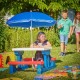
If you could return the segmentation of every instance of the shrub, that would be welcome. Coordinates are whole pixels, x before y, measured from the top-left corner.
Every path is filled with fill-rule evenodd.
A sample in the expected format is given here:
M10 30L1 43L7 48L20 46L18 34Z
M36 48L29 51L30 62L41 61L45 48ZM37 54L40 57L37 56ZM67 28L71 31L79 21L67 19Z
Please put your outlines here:
M18 28L12 28L8 27L4 28L6 27L0 25L0 50L2 51L7 50L5 51L10 51L13 49L11 48L22 47L29 47L31 43L31 33L30 29ZM43 28L39 29L36 28L32 30L33 42L36 40L37 33L41 31L45 32L47 38L50 42L52 45L53 46L59 46L60 45L59 34L58 36L58 31L56 31L56 33L54 28L48 29Z

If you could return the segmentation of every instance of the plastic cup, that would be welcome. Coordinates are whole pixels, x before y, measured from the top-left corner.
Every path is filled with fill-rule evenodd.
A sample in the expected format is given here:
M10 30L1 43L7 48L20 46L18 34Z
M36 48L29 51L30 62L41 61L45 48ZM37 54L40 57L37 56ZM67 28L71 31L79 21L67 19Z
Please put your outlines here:
M39 46L42 46L42 43L38 43Z

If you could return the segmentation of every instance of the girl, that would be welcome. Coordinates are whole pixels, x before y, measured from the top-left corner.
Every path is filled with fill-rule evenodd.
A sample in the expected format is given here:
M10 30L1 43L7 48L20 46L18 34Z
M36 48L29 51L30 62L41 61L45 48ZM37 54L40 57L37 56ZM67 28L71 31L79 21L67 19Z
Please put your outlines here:
M51 47L51 46L50 42L46 39L46 36L44 32L39 32L37 36L37 40L31 45L31 47L38 48L44 48ZM43 60L43 56L41 51L36 51L35 57L34 60L39 60L37 61L42 60Z
M77 52L80 52L80 48L79 44L80 40L80 12L77 12L73 23L74 25L75 32L76 36L76 40Z

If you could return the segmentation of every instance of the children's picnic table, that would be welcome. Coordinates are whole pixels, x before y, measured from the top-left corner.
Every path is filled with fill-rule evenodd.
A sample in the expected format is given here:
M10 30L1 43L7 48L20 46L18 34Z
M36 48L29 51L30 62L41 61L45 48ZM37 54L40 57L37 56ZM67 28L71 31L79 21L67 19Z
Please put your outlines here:
M49 56L50 55L50 51L51 47L47 48L14 48L11 50L15 52L14 53L16 56L17 60L15 61L13 61L9 62L10 68L10 73L14 73L16 70L17 69L13 66L16 65L14 66L18 65L18 69L19 68L23 69L28 68L28 65L33 65L37 64L38 65L37 68L37 72L38 74L42 74L42 73L51 69L55 67L55 65L56 67L55 62L53 58L51 60ZM43 55L44 60L42 61L23 61L22 54L23 56L24 51L41 51ZM24 68L24 66L25 66L25 67Z

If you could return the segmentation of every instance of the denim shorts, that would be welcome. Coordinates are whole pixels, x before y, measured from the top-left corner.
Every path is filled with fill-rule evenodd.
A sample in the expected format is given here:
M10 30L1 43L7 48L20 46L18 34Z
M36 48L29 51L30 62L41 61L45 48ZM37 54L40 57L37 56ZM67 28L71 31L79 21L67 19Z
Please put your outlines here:
M64 42L65 44L66 46L68 42L68 35L60 35L60 42Z

